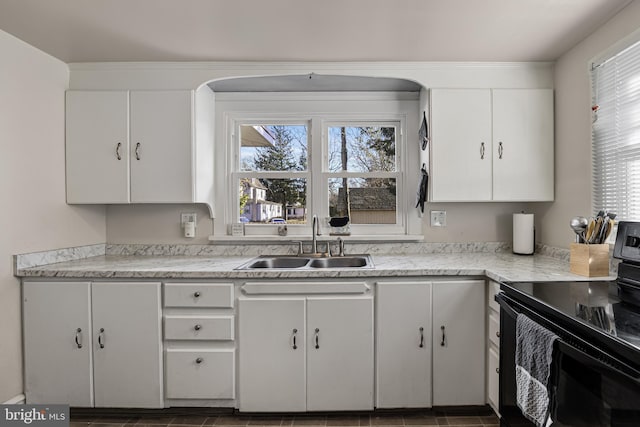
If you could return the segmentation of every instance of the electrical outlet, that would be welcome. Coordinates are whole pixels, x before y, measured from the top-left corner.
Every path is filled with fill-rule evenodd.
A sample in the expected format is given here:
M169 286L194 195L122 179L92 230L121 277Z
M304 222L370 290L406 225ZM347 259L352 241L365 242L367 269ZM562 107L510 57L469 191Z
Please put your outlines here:
M190 222L196 223L196 213L181 213L181 226L184 228L185 223Z
M430 225L433 227L442 227L446 226L446 211L430 211Z

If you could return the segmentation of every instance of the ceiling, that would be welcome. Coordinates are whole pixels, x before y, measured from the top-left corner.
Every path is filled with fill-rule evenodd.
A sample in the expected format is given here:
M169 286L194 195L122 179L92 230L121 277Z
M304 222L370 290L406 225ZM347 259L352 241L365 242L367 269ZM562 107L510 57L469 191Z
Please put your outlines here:
M0 0L0 28L65 62L142 61L519 61L553 61L612 17L633 0L101 0Z

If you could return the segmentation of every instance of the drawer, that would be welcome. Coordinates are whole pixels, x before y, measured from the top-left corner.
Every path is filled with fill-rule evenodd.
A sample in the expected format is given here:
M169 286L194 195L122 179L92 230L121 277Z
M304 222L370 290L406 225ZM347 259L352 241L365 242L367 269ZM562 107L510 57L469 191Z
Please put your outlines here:
M166 366L166 398L171 399L235 399L235 350L206 349L202 350L182 349L167 349L165 362Z
M226 308L232 308L234 300L234 288L232 283L179 283L173 282L164 284L164 307L203 307Z
M488 354L488 364L487 393L487 398L492 407L497 411L498 406L499 402L499 356L497 352L492 348L490 348Z
M492 281L488 281L487 303L488 307L498 312L500 311L500 305L495 301L494 296L500 291L500 287L499 283Z
M234 340L234 316L206 316L196 315L192 316L186 315L165 315L165 340Z
M499 348L500 342L500 327L499 314L490 310L489 316L489 320L488 331L489 335L488 337L491 342Z

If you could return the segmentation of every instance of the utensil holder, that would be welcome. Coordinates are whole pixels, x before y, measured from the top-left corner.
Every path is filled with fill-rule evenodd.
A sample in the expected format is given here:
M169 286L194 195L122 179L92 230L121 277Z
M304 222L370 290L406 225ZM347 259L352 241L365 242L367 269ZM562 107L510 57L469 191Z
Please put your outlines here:
M570 246L570 271L575 274L588 277L609 276L609 244L590 244L572 243Z

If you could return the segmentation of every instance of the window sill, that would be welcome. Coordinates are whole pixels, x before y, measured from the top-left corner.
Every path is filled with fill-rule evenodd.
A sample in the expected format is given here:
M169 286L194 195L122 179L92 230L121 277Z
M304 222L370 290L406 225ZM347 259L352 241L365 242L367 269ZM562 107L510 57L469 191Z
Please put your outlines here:
M241 236L225 235L221 236L211 235L208 240L215 243L265 243L265 244L277 242L287 243L298 241L311 241L312 237L309 235L294 235L284 236L262 235L247 235ZM317 237L317 241L334 241L339 237L348 242L419 242L424 241L424 235L359 235L337 236L330 236L326 234Z

